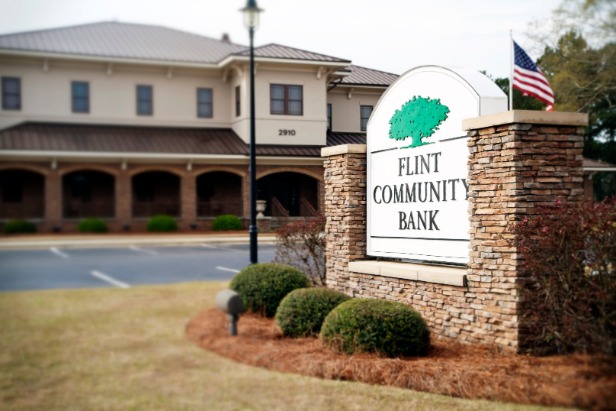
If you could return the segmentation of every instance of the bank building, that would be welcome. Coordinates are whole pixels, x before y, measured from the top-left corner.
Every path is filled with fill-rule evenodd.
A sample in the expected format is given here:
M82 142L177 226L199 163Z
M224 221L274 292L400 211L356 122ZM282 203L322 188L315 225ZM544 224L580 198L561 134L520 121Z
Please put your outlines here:
M39 231L74 231L81 218L97 217L105 220L111 231L143 230L149 217L160 213L175 217L181 230L208 230L214 217L226 213L249 219L249 48L232 42L226 34L216 39L158 26L110 22L0 35L0 70L2 93L0 120L0 221L21 218L36 222ZM348 60L276 44L255 47L256 163L257 197L266 203L265 217L270 217L272 228L282 221L315 215L323 208L323 162L321 148L334 145L364 143L368 118L384 90L397 79L396 75L354 65Z

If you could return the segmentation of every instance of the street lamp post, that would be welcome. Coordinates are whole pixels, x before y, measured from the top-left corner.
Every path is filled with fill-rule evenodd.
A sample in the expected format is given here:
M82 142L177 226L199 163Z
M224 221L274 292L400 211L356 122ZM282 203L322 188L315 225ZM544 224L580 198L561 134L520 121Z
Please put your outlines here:
M259 15L263 10L257 7L256 0L247 0L246 7L240 10L244 13L244 23L249 32L250 46L249 44L250 54L250 65L249 69L250 75L250 160L249 167L250 189L250 223L249 227L250 247L250 263L255 265L258 261L257 242L258 229L256 222L256 202L257 198L256 185L256 165L255 142L255 98L254 75L254 31L258 28L259 20Z

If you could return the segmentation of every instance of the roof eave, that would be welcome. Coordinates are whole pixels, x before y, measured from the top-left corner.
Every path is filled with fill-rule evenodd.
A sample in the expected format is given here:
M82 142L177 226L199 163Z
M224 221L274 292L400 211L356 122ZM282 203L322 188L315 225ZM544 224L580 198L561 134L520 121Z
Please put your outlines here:
M338 88L343 87L356 87L369 88L380 89L384 89L388 88L391 84L375 84L355 83L346 83L342 82L338 84Z
M321 60L309 60L297 59L283 58L261 57L255 56L255 62L264 63L276 63L274 64L286 63L308 65L318 66L347 67L350 62L346 61L336 62ZM249 57L247 56L230 55L218 63L219 67L225 66L234 62L249 62Z
M222 65L215 63L209 63L187 62L164 60L136 59L106 56L97 56L77 54L57 53L32 51L8 49L0 49L0 56L9 56L7 55L26 57L47 59L74 60L79 60L92 62L141 65L192 68L201 68L218 69Z

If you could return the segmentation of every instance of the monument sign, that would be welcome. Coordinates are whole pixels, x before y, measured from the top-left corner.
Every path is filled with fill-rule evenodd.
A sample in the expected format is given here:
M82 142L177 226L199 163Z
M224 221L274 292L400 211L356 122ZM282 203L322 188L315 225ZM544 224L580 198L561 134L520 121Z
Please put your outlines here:
M477 71L433 66L426 66L413 69L402 75L382 96L372 114L367 127L367 255L373 256L446 263L466 264L468 260L469 231L467 167L468 153L466 132L462 128L462 120L500 112L507 111L507 97L491 80Z

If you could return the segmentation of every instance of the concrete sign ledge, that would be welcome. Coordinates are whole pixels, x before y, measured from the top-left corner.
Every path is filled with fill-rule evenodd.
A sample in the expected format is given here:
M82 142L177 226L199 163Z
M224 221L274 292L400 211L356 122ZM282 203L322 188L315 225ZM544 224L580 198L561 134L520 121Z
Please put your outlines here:
M321 151L321 157L328 157L336 155L349 154L365 154L367 151L367 146L364 144L347 144L345 145L341 145L329 147L324 147Z
M463 268L428 265L369 260L371 261L359 261L349 262L349 271L355 273L374 275L378 275L384 277L397 278L416 281L457 286L466 286L466 277L467 269Z
M517 123L558 126L559 125L570 126L586 126L588 123L588 113L566 112L551 112L524 110L513 110L504 112L472 118L466 119L462 121L462 129L467 131L470 130Z

